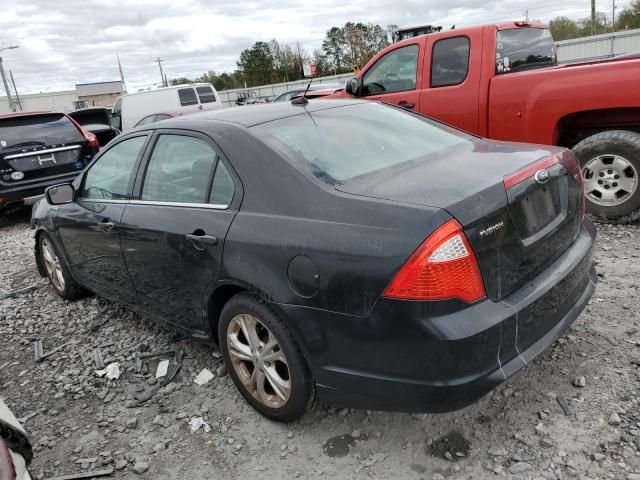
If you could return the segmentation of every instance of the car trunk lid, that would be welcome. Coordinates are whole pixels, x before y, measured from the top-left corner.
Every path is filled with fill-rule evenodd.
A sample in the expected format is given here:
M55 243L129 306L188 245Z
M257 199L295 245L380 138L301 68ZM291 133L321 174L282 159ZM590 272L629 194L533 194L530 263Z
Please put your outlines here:
M577 238L582 220L581 179L578 163L570 152L552 147L530 147L518 144L477 140L472 144L444 152L436 156L341 184L335 187L342 192L401 202L443 208L459 221L477 257L488 297L496 302L520 287L558 257ZM534 177L539 170L545 170L548 177L542 184Z

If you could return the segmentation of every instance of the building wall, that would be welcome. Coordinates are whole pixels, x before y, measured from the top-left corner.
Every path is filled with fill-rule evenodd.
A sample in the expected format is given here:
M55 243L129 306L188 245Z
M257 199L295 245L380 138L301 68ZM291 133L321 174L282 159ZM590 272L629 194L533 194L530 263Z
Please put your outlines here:
M23 111L31 111L46 110L68 112L74 110L74 101L78 100L75 89L68 91L52 92L36 94L20 95L21 103L22 101ZM0 113L11 113L6 97L0 97Z
M104 107L110 107L114 104L120 93L112 93L108 94L100 94L83 96L79 96L77 100L82 100L87 101L89 106Z

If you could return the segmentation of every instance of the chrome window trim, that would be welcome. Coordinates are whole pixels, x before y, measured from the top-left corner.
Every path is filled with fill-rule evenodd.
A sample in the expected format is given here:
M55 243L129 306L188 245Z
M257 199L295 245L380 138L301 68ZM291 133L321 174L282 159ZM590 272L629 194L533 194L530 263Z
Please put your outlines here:
M79 149L83 147L80 145L70 146L60 147L42 150L30 152L14 154L5 156L4 159L7 160L32 156L35 156L48 153L52 153Z
M229 208L229 205L217 204L199 203L177 202L162 201L140 200L130 200L129 202L130 204L163 206L182 207L203 208L219 210L225 210Z
M121 204L130 203L130 200L126 199L98 199L82 197L78 197L76 201L81 201L99 203L116 203Z

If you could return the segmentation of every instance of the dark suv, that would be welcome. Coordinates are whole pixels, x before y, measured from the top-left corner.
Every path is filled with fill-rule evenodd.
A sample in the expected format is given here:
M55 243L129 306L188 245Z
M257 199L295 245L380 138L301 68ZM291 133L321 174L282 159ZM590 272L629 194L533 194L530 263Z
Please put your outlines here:
M72 119L63 113L45 112L23 112L0 116L0 211L8 206L34 203L48 186L71 181L89 162L98 150L98 142L95 135L86 131Z

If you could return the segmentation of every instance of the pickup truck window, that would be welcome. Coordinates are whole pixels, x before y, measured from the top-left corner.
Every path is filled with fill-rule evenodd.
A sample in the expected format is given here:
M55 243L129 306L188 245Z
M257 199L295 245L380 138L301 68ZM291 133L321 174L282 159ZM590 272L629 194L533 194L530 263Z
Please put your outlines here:
M437 41L434 45L432 55L431 78L431 87L437 87L457 85L464 81L468 72L470 43L468 38L461 36Z
M498 31L496 41L496 74L502 74L546 67L556 65L553 40L550 33L547 29L533 28L517 28Z
M393 50L382 57L363 75L363 95L369 95L410 90L414 90L416 86L417 65L419 48L418 45L410 45Z

